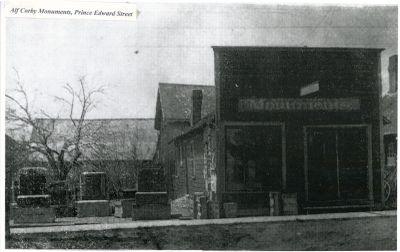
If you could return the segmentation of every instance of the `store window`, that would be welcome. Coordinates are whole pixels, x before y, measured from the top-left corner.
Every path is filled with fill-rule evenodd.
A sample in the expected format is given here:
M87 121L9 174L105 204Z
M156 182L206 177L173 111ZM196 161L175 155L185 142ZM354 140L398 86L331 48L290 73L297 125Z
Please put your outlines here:
M387 144L387 150L386 165L391 166L396 166L397 157L396 142L393 141Z
M281 126L270 126L264 125L262 126L230 126L226 128L226 181L228 191L273 191L281 189L282 173L282 137Z

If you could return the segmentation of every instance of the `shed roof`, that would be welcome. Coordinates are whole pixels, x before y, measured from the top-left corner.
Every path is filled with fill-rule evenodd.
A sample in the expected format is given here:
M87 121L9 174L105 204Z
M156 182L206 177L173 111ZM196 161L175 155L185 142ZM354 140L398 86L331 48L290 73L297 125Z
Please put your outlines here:
M202 111L202 118L211 113L215 111L215 86L183 84L160 83L159 86L157 98L155 126L156 129L160 129L161 121L164 120L187 121L190 120L192 105L192 90L202 90L203 94Z
M190 127L189 127L182 132L182 133L171 140L170 142L178 142L184 139L188 138L194 134L200 132L208 125L212 127L215 127L211 125L215 125L215 113L210 113L199 121Z
M82 140L83 144L82 150L83 154L83 159L89 160L108 159L117 159L121 160L132 159L134 154L136 160L151 160L155 152L158 133L153 127L154 123L154 119L127 119L89 119L85 120L85 128L89 134L85 134L85 136ZM67 139L70 139L73 135L74 126L70 119L49 119L36 119L41 126L54 131L49 140L51 146L59 151ZM92 149L94 141L97 149L101 147L103 153L100 155ZM34 129L30 141L34 141L38 138L37 133ZM36 155L33 159L40 159L40 155Z

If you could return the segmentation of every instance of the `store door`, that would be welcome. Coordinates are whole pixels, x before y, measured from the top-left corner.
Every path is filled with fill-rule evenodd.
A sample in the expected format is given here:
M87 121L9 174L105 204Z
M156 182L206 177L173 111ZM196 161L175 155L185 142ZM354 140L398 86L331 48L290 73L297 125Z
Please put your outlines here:
M370 190L369 175L368 138L367 131L367 127L306 127L306 180L307 200L315 202L324 201L333 201L348 202L354 200L361 200L368 199Z

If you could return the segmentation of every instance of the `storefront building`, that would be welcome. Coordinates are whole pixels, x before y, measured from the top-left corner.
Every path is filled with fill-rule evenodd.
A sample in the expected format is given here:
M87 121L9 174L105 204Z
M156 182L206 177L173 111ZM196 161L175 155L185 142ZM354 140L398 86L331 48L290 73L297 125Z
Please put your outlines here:
M381 49L339 48L252 47L213 47L215 59L216 111L215 115L216 133L216 155L217 197L221 204L228 202L237 202L239 215L264 215L269 207L268 194L272 192L296 195L300 213L329 209L363 209L380 208L382 203L382 159L383 148L381 131L382 125L381 106L380 55Z

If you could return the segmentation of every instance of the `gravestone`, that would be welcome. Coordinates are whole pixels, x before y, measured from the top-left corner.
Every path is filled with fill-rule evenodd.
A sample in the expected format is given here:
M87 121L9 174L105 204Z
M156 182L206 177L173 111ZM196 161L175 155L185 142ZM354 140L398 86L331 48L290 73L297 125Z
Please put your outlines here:
M168 200L168 196L166 192L137 192L135 196L135 202L133 206L133 211L132 216L133 220L147 220L168 219L171 217L171 206Z
M237 203L233 202L226 202L228 203L224 203L223 206L225 217L226 218L236 218L237 216L237 207L238 209Z
M297 193L286 193L282 194L283 215L297 215L298 213L298 212Z
M207 208L208 218L211 219L218 219L220 218L219 203L217 201L213 201L209 200L208 202L207 200Z
M77 210L77 217L100 217L109 216L111 211L110 210L107 187L106 182L107 184L106 174L103 172L82 172L80 179L80 192L81 190L80 198L81 200L76 202Z
M18 170L18 185L16 201L16 205L13 209L13 215L14 223L43 223L54 222L56 217L54 208L50 206L50 195L48 195L46 185L47 181L46 177L47 169L42 167L28 167Z
M106 174L103 172L83 172L80 178L80 182L81 200L106 200L108 197L106 182Z
M133 206L135 202L135 195L138 189L134 188L125 188L121 190L122 194L122 199L116 201L114 206L115 210L114 215L115 217L124 218L132 217L133 207Z

